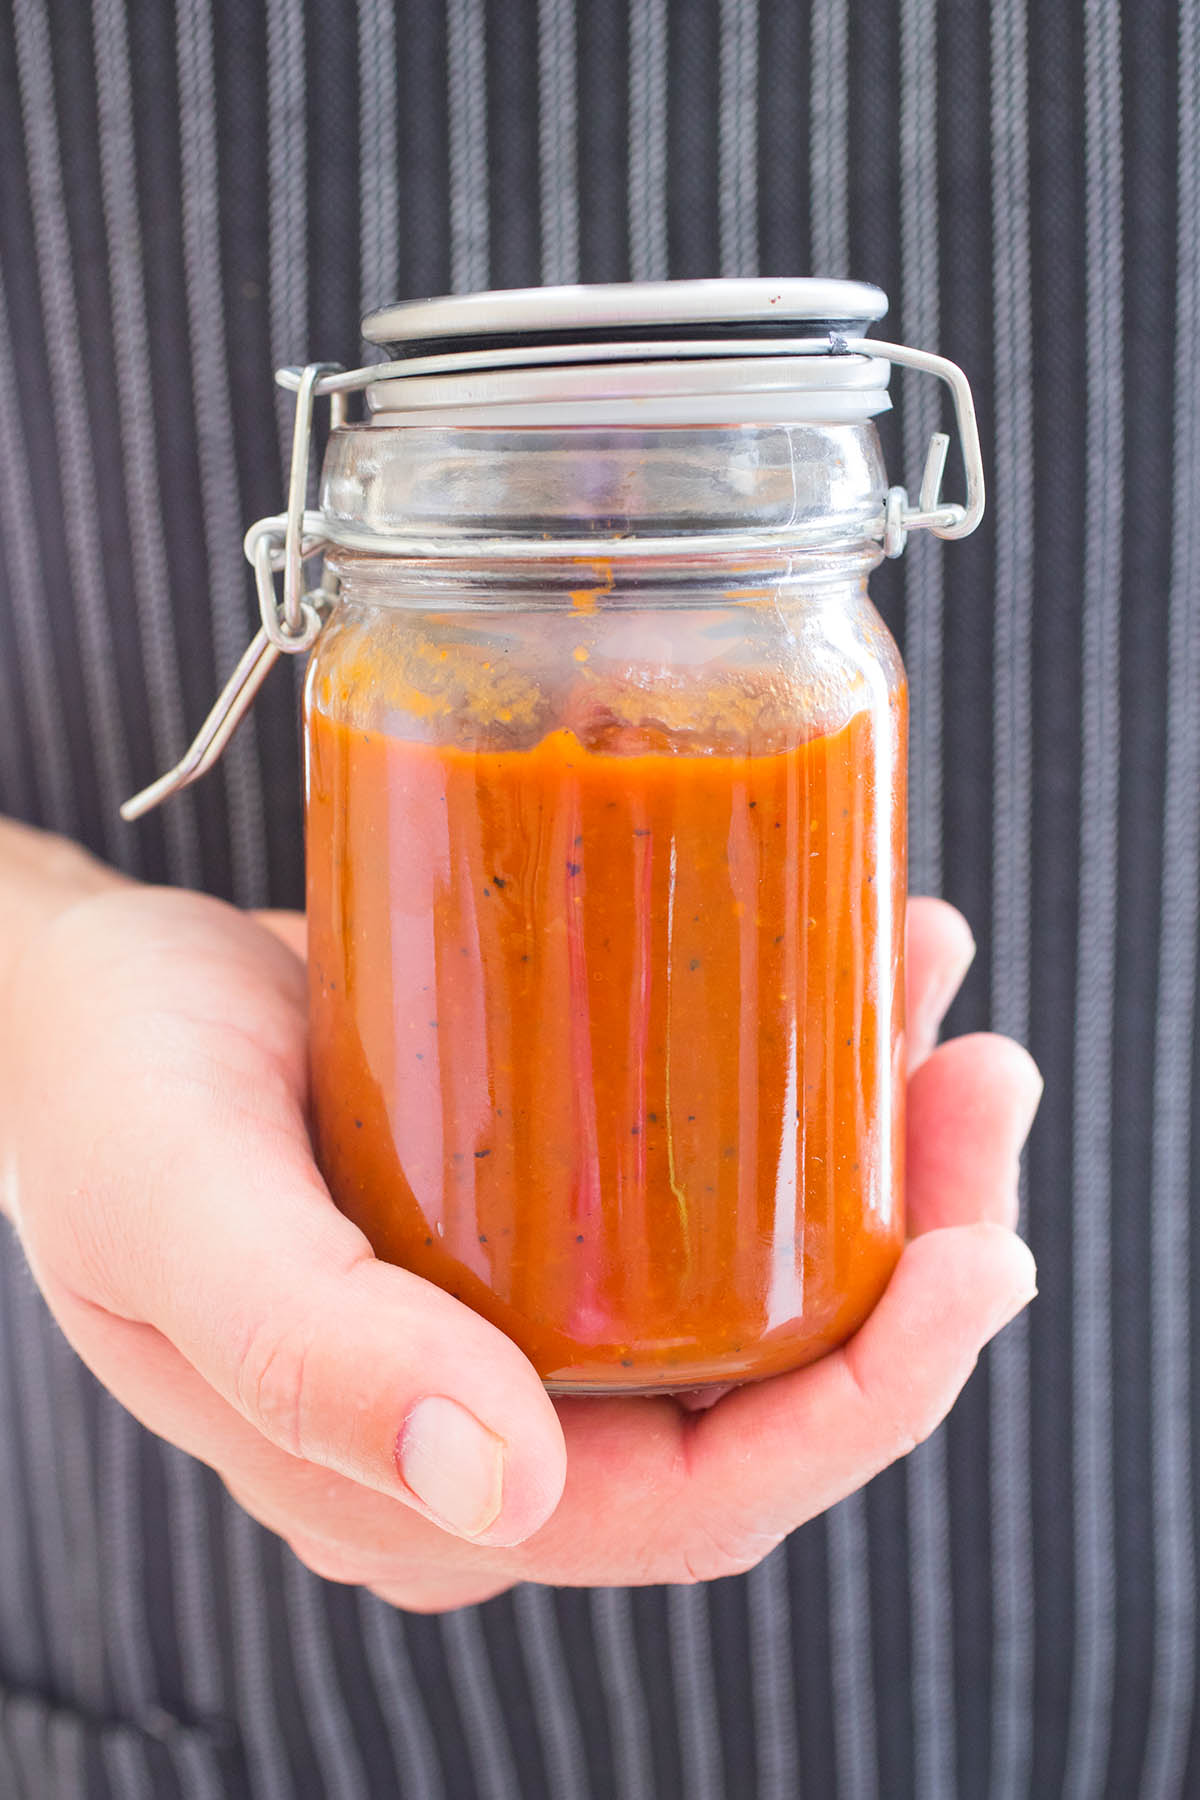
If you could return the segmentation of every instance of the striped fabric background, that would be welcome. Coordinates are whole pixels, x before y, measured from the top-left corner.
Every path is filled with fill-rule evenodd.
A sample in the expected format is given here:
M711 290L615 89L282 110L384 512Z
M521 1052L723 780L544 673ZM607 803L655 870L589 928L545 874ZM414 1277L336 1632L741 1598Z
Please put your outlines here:
M1200 842L1200 7L1195 0L444 0L6 0L0 12L0 808L71 833L144 878L201 885L246 903L299 901L301 858L295 687L278 672L218 776L134 830L118 822L116 802L173 760L251 632L252 597L239 543L246 522L279 506L287 407L273 398L271 367L315 356L357 362L360 311L395 296L551 281L812 271L875 280L893 296L889 333L954 356L973 378L989 457L991 513L979 536L947 551L920 539L875 581L912 675L914 887L945 892L972 918L981 952L952 1024L1008 1030L1033 1045L1049 1084L1027 1162L1027 1227L1041 1266L1041 1299L988 1356L948 1425L910 1460L792 1539L748 1577L701 1589L517 1593L446 1618L409 1617L313 1577L230 1503L213 1477L140 1431L78 1367L7 1243L0 1268L0 1795L31 1799L336 1800L1177 1800L1200 1793L1195 1530L1200 1471L1195 1020ZM914 480L937 398L902 378L888 447L897 478Z

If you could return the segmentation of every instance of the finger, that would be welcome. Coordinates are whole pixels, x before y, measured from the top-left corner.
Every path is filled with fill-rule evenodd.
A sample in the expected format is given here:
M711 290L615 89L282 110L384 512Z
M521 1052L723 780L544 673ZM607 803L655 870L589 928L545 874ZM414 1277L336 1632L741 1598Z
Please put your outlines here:
M930 1232L908 1244L881 1303L847 1345L807 1369L738 1391L692 1422L689 1494L675 1503L684 1521L682 1543L690 1574L726 1574L759 1558L770 1543L850 1493L925 1438L947 1414L987 1341L1024 1307L1035 1292L1035 1269L1029 1250L1016 1236L995 1225L981 1224Z
M284 1539L307 1567L326 1580L371 1587L390 1603L418 1611L439 1612L487 1599L511 1585L513 1578L479 1564L482 1552L439 1530L397 1502L278 1450L235 1413L153 1328L116 1319L99 1309L68 1300L61 1320L74 1347L101 1376L108 1390L145 1426L215 1469L235 1501L255 1520Z
M1030 1055L1012 1040L989 1034L975 1034L951 1040L937 1049L910 1078L907 1101L907 1150L908 1227L911 1235L975 1221L991 1221L1013 1228L1017 1220L1019 1159L1041 1097L1043 1081Z
M312 1160L303 1117L303 1026L291 983L291 957L277 991L262 976L270 934L228 909L192 896L165 911L137 897L67 916L54 956L56 1021L45 1045L34 1044L33 1066L59 1066L61 1089L23 1096L36 1113L28 1137L43 1147L28 1233L39 1276L160 1331L233 1407L278 1447L405 1501L452 1532L490 1543L520 1542L554 1510L564 1479L565 1453L555 1411L530 1364L500 1332L448 1294L373 1257L363 1234L334 1208ZM72 1092L72 1134L55 1165L56 1092ZM114 952L113 935L133 931L137 953ZM80 1145L87 1146L80 1194Z
M265 1438L215 1392L172 1345L152 1327L115 1318L103 1309L67 1296L56 1310L68 1340L125 1408L147 1428L214 1469L239 1504L261 1524L291 1542L322 1546L322 1573L341 1580L386 1579L395 1585L437 1576L448 1581L479 1580L485 1551L443 1530L400 1502L324 1468L290 1456Z
M933 1050L943 1020L975 956L975 944L967 922L956 909L938 898L918 897L909 900L906 918L906 967L908 1066L911 1074Z

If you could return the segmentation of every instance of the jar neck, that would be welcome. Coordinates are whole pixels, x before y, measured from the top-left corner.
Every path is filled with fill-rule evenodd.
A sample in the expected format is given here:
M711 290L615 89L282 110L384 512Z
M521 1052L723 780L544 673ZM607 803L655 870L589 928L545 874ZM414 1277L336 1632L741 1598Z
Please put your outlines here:
M326 569L335 578L343 600L356 605L450 612L557 610L578 612L726 608L732 603L835 607L862 593L871 570L882 558L877 544L868 548L758 557L690 554L619 559L604 555L497 563L450 553L424 557L391 557L336 549L326 552Z
M597 555L642 563L719 558L769 565L802 557L879 558L872 531L882 512L887 483L874 422L854 423L664 427L431 428L363 425L341 427L330 435L321 481L321 509L328 536L337 546L364 554L463 562L479 555L492 564Z

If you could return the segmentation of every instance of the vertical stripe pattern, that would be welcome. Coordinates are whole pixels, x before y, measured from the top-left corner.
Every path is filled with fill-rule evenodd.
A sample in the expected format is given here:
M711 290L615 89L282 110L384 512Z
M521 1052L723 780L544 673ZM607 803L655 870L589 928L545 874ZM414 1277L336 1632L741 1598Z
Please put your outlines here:
M630 0L629 180L630 274L634 281L664 279L668 273L667 203L667 39L668 17L666 0Z
M810 62L811 270L816 275L842 278L851 275L849 243L850 203L848 164L849 94L848 51L849 12L847 0L813 0Z
M521 1800L515 1764L496 1690L479 1613L476 1609L464 1609L443 1616L441 1624L446 1660L458 1705L477 1789L482 1800Z
M995 327L995 420L993 489L995 526L993 915L992 919L991 1017L994 1027L1027 1042L1029 1027L1031 876L1029 852L1033 777L1031 684L1033 568L1032 306L1028 214L1028 51L1025 0L993 0L991 33L993 214L993 296ZM991 1458L994 1641L991 1782L997 1800L1014 1800L1028 1791L1032 1743L1033 1593L1029 1451L1029 1346L1026 1320L1017 1320L991 1352L992 1403Z
M367 1789L366 1774L341 1691L328 1636L328 1628L319 1581L290 1554L284 1554L284 1590L299 1693L308 1716L317 1765L320 1771L324 1790L332 1800L353 1800Z
M145 357L148 331L136 185L136 155L124 0L95 0L94 25L100 156L111 286L126 507L129 517L136 602L148 688L147 703L153 727L153 747L157 769L171 766L185 741L185 720L166 551L154 425L154 395ZM170 880L189 887L200 883L201 867L194 798L190 793L165 821Z
M585 1800L590 1788L578 1722L551 1591L524 1583L514 1591L514 1609L519 1624L547 1778L551 1792L565 1800Z
M1165 1800L1182 1791L1195 1706L1197 1628L1195 1512L1192 1471L1192 1352L1188 1336L1194 1236L1191 1215L1192 1083L1200 925L1200 664L1196 606L1200 591L1200 531L1195 500L1200 490L1200 383L1192 350L1200 324L1200 7L1185 3L1180 12L1178 56L1180 69L1174 453L1166 724L1167 751L1163 833L1162 902L1152 1142L1152 1276L1156 1303L1152 1316L1152 1420L1156 1629L1151 1706L1141 1800Z
M544 285L571 283L579 280L579 229L577 133L577 78L574 0L539 0L539 147L542 247L541 270Z
M238 0L0 0L0 796L8 807L145 873L259 902L297 903L299 802L278 752L296 742L292 683L270 682L216 777L143 828L118 823L116 801L179 750L249 638L255 612L240 536L287 466L292 405L273 389L271 365L354 345L356 310L438 286L739 274L808 272L883 280L895 336L963 359L979 398L991 494L985 531L962 548L917 539L874 588L904 647L912 692L912 882L966 905L982 951L955 1017L1030 1041L1048 1078L1021 1206L1043 1272L1037 1308L1003 1334L953 1420L896 1473L807 1526L746 1577L714 1587L556 1597L538 1587L431 1622L326 1587L234 1505L211 1473L147 1437L78 1369L8 1238L0 1254L0 1791L50 1800L308 1800L668 1800L1042 1800L1180 1800L1200 1783L1195 1526L1200 1460L1196 1335L1200 767L1197 313L1200 272L1199 0L1071 0L1071 4L717 0L271 0L258 10ZM915 482L940 403L922 377L898 375L889 479ZM1169 102L1151 121L1168 150L1157 170L1139 70Z
M182 176L182 209L197 454L218 680L224 681L240 657L249 638L245 567L240 548L241 526L222 286L212 19L209 0L180 0L176 15ZM267 891L263 774L259 762L255 721L252 716L245 720L222 762L228 800L230 848L234 896L243 905L263 904Z
M871 1642L870 1586L866 1506L862 1495L853 1495L827 1514L831 1672L834 1705L833 1732L839 1800L876 1800L878 1781L874 1746L875 1710ZM849 272L849 160L848 9L845 0L813 0L810 105L810 161L812 180L810 219L813 271L822 275L843 276Z
M719 215L720 273L725 276L746 276L758 273L757 192L758 136L758 0L722 0L721 11L719 123Z
M447 0L446 16L449 95L450 268L452 289L456 292L487 288L489 263L487 113L484 49L486 22L483 0Z
M15 10L15 36L22 112L28 149L35 252L45 318L51 396L66 505L63 526L83 656L85 687L99 773L104 823L104 845L111 860L137 865L136 847L120 826L116 808L130 788L130 762L126 729L112 667L112 623L101 565L93 553L89 532L97 511L95 467L88 432L79 430L78 397L73 381L82 361L82 344L73 281L71 245L67 234L57 110L54 97L49 22L42 0L19 0Z
M915 1778L917 1791L928 1800L952 1800L956 1790L953 1631L945 1435L938 1431L909 1458L907 1466ZM935 0L906 0L901 9L900 193L901 317L905 341L929 348L939 343L937 133L937 29ZM916 534L907 547L904 563L905 649L912 699L909 760L910 882L917 893L940 893L942 886L942 547L926 534ZM939 426L941 402L934 383L909 380L903 392L903 479L916 483L931 432Z
M307 342L308 292L307 193L307 91L303 0L267 0L267 153L270 197L268 256L271 358L277 367L308 361ZM294 405L291 395L278 390L275 399L278 420L281 482L286 484L290 465Z
M360 111L359 121L361 252L361 289L363 312L384 305L399 289L399 187L400 181L395 10L390 0L358 0L358 26Z
M1088 1800L1102 1787L1109 1742L1115 1648L1115 1569L1112 1429L1111 1119L1114 1041L1112 1003L1116 950L1116 895L1112 874L1117 858L1121 487L1123 422L1121 368L1112 348L1121 342L1121 212L1120 9L1115 0L1088 0L1085 9L1085 71L1087 303L1087 489L1091 496L1105 495L1105 505L1089 509L1083 576L1083 719L1073 1157L1075 1424L1076 1643L1064 1800Z
M591 1615L596 1652L613 1746L614 1785L618 1800L636 1800L653 1792L650 1728L634 1626L630 1593L624 1589L595 1589L591 1596Z
M364 1592L359 1594L359 1610L363 1623L364 1645L374 1673L377 1691L383 1704L400 1793L418 1795L431 1800L447 1800L435 1738L419 1693L406 1641L402 1616L387 1604Z
M668 1592L668 1622L684 1789L694 1800L717 1800L723 1789L716 1698L714 1690L708 1597L703 1586L675 1587Z
M9 584L8 607L11 635L13 673L23 692L27 714L32 718L55 719L63 717L64 707L54 663L53 647L40 610L46 584L35 526L32 479L23 431L4 280L0 269L0 452L6 476L0 487L0 525L4 534L4 558ZM70 835L78 829L71 768L65 734L48 732L37 745L34 760L35 815L52 828Z
M788 1555L785 1543L769 1554L747 1577L747 1593L751 1623L750 1647L753 1670L753 1710L759 1800L800 1800L801 1790L795 1709L796 1672L793 1652L790 1598L788 1588Z

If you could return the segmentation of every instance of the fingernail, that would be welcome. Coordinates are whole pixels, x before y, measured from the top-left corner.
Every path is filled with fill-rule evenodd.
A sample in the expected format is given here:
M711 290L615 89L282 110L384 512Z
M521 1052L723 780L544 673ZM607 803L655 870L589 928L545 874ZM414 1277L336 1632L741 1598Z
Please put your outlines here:
M932 1049L937 1040L944 1018L961 987L976 955L976 943L969 937L961 946L958 954L953 961L947 964L936 987L926 994L923 1005L915 1013L910 1023L910 1033L916 1043Z
M462 1536L476 1537L494 1524L502 1505L504 1442L457 1402L436 1395L420 1400L408 1415L397 1442L396 1461L404 1483L441 1523Z

